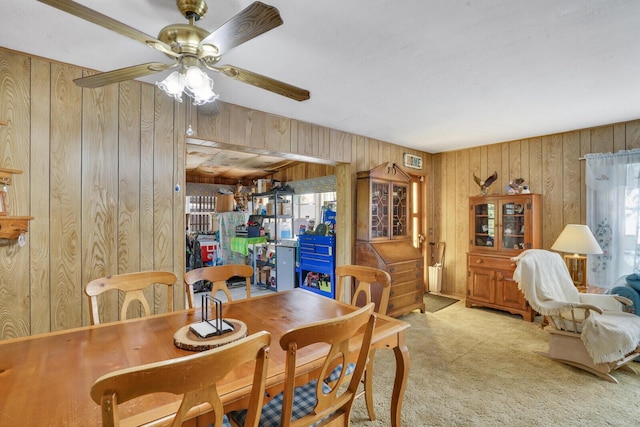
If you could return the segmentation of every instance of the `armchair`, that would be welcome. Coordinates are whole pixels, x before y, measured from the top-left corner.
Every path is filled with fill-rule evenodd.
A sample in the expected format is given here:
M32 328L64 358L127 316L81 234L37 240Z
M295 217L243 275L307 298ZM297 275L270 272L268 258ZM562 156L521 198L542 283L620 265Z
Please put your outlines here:
M616 294L629 299L633 303L624 310L640 316L640 275L635 273L630 275L621 277L611 291L612 294Z
M580 368L611 382L618 382L611 374L612 370L621 369L634 371L627 364L640 355L640 317L622 311L622 304L631 304L628 299L615 295L593 294L582 294L578 292L560 255L544 250L527 250L511 260L517 263L514 278L532 308L548 320L549 340L549 349L547 353L537 353L563 363Z

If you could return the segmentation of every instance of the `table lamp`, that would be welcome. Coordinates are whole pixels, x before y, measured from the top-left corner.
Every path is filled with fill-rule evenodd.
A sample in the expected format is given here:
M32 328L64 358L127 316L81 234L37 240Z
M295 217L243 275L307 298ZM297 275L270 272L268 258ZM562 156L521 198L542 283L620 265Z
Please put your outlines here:
M567 224L550 249L554 250L571 253L564 256L564 258L574 283L581 291L586 291L587 287L587 257L580 254L603 254L602 250L588 226L580 224Z

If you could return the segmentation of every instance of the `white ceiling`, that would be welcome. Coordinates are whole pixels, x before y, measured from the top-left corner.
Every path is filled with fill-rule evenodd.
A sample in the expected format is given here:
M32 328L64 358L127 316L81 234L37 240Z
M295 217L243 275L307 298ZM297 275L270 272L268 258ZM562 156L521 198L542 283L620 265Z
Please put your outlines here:
M285 24L227 52L220 63L234 65L308 89L312 99L300 103L215 74L215 89L224 101L434 153L471 146L530 137L640 118L640 1L636 0L294 0L263 0L278 8ZM0 46L105 72L150 61L170 62L166 56L144 45L33 0L1 0L0 5ZM155 37L164 25L186 22L172 0L81 0L77 1ZM252 2L248 0L208 0L209 12L197 25L211 31ZM153 83L165 75L159 74L145 80Z

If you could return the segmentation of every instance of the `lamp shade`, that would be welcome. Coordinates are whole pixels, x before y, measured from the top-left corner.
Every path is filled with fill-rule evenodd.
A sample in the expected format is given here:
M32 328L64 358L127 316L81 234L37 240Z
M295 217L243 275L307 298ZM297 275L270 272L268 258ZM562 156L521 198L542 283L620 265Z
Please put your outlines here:
M602 254L603 252L590 229L587 225L577 224L567 224L564 229L558 237L551 248L553 250L578 254Z

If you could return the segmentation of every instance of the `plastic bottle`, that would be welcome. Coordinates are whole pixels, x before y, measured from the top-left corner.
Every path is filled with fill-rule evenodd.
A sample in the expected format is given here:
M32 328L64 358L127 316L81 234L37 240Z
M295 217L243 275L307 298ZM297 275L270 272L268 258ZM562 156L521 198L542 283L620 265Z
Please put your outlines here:
M283 222L280 228L281 239L290 239L291 237L292 232L290 223L288 221L284 221L286 222Z

